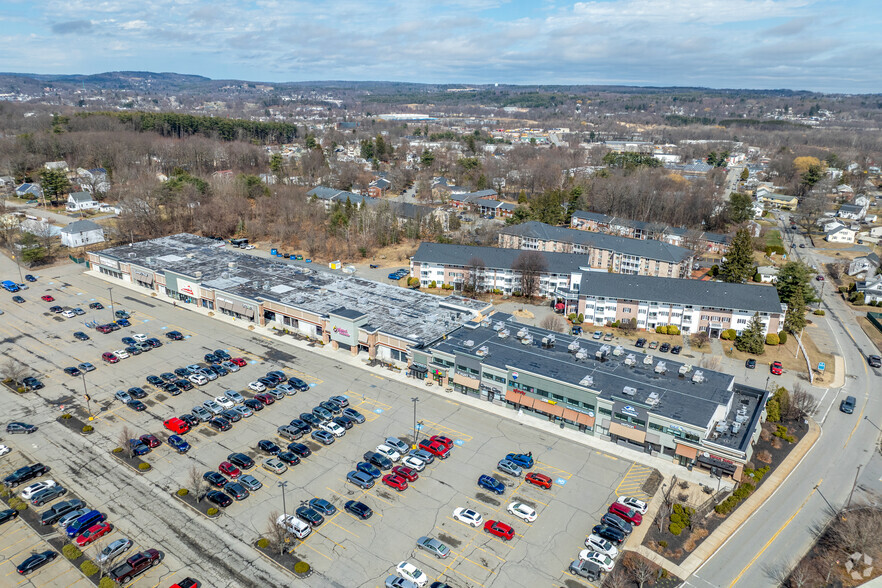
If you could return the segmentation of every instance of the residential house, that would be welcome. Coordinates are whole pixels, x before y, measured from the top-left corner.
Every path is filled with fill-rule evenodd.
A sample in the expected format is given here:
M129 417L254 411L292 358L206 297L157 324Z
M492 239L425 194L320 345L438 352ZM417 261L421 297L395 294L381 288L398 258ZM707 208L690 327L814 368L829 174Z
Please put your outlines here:
M840 184L835 188L835 192L848 199L852 197L854 193L854 189L850 185L846 184Z
M880 259L876 253L870 253L864 256L858 257L851 261L848 267L847 274L850 276L855 276L861 274L865 274L872 277L880 266Z
M307 192L307 196L314 198L322 202L326 209L329 210L336 204L345 205L347 201L359 208L366 205L373 205L379 202L377 199L354 193L323 186L318 186Z
M82 189L91 193L94 192L103 194L109 191L110 187L107 171L105 168L100 167L87 170L82 168L77 168L78 182Z
M692 251L659 240L644 240L553 226L534 221L503 228L498 237L498 246L506 248L580 254L588 256L583 264L596 271L672 277L677 278L690 276L694 255Z
M779 269L773 266L761 266L757 268L757 273L760 277L760 283L770 283L772 284L777 283Z
M445 177L434 177L431 184L431 190L433 198L440 199L448 198L456 194L463 194L468 192L468 188L464 187L456 186L453 182Z
M387 201L390 210L396 215L399 227L404 227L409 221L417 222L423 229L429 227L430 224L436 220L440 223L441 228L445 231L449 230L449 212L433 207L402 202Z
M79 220L69 224L61 229L61 243L69 247L79 247L97 243L105 242L103 228L96 223L90 220Z
M874 238L882 238L882 226L875 226L877 227L872 227L869 231L869 235Z
M790 195L774 193L764 188L759 188L755 196L757 201L763 204L767 207L772 208L790 210L795 210L798 205L798 197Z
M864 299L866 303L873 302L879 303L882 299L882 275L873 275L866 280L856 282L856 290L864 294Z
M685 176L705 176L715 167L713 166L701 161L692 161L694 162L683 164L665 164L664 168L673 173Z
M37 184L33 183L23 183L15 189L15 195L18 197L23 198L27 196L33 198L41 198L43 195L41 187Z
M11 176L0 176L0 192L12 191L15 186L15 179Z
M479 198L472 203L477 207L479 215L490 218L511 218L517 205L489 198Z
M490 198L498 195L495 189L486 189L474 192L456 193L451 193L450 198L450 204L456 208L466 210L464 209L478 208L478 200Z
M85 210L97 209L100 203L94 200L91 194L87 192L73 192L68 195L66 210L70 212L73 212Z
M851 220L861 220L866 215L869 204L868 200L862 205L856 204L842 204L836 214L838 218L843 218Z
M835 243L854 243L857 232L851 228L843 226L838 226L827 232L825 238L828 242Z
M374 180L368 185L368 195L374 198L380 198L386 195L387 191L391 188L391 182L387 179L381 177Z
M64 161L55 161L53 162L46 162L44 165L45 169L59 171L68 172L69 170L68 164Z

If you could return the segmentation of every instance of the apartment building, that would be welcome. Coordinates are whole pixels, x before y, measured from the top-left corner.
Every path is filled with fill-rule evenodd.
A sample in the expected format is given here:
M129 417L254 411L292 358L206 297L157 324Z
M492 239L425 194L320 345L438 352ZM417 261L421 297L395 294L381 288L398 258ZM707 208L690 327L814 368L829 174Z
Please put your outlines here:
M665 224L645 222L621 218L598 213L583 211L575 211L571 219L571 228L608 234L637 239L662 241L671 245L689 248L694 251L701 251L721 254L726 252L730 241L730 236L698 230L688 229L681 227L671 227Z
M624 237L612 234L597 233L550 225L534 221L504 228L498 237L499 247L587 255L587 265L590 269L616 273L677 278L690 277L694 254L691 250L657 240Z

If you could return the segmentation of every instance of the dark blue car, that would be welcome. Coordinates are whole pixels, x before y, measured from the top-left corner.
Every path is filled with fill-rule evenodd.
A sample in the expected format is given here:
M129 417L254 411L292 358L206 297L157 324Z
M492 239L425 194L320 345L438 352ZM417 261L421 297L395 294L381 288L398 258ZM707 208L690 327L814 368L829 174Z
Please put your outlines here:
M487 475L480 475L478 482L478 486L485 489L500 495L504 494L505 485L491 476Z
M151 451L149 446L137 439L130 439L129 443L130 443L133 454L137 456L145 455Z
M186 453L190 448L190 444L181 437L177 435L170 435L167 441L169 445L181 454Z
M362 472L376 479L382 476L382 472L375 466L369 463L365 462L359 462L356 467L356 471Z
M515 463L521 467L527 469L532 468L534 464L534 460L531 454L523 454L510 453L505 458Z

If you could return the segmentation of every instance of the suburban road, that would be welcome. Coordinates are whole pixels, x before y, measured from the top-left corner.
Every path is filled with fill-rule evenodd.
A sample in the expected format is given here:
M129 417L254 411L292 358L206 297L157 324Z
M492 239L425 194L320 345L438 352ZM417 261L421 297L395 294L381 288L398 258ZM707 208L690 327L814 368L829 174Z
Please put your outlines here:
M823 397L817 418L822 428L821 437L799 466L763 506L709 559L684 584L696 588L742 586L746 587L779 586L778 574L782 568L791 568L811 546L815 539L813 530L830 520L830 505L838 509L848 502L860 465L868 475L861 478L853 503L863 499L866 491L880 488L879 478L882 462L874 457L882 422L882 402L870 393L882 372L868 366L865 357L876 349L852 317L852 312L831 287L824 290L822 309L827 309L827 317L811 317L833 335L846 364L846 382L841 389L831 390ZM798 249L804 237L792 235L787 228L787 239L794 238L794 254L810 264L818 265L810 248ZM850 416L838 410L839 401L848 394L858 399L856 412Z

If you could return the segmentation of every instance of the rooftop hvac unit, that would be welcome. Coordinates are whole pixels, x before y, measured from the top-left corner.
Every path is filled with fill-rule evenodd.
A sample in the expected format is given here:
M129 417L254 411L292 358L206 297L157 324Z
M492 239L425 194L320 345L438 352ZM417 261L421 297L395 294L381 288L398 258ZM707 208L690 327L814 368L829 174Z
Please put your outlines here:
M692 368L692 366L688 364L683 364L679 369L678 371L679 375L684 376L690 372L691 372Z
M137 253L133 252L128 252L130 253L127 253L128 258L135 258L137 257Z
M591 375L587 375L581 379L579 383L582 386L591 388L590 387L594 385L592 384L594 383L593 378Z
M504 328L504 324L502 321L498 321L494 324L493 328L495 331L499 331L503 329Z
M237 263L235 262L228 262L228 269L236 269L237 265Z
M470 340L465 340L463 343L464 347L468 348L472 348L475 344L474 340L472 340L468 339Z
M522 327L517 333L517 338L521 339L529 335L529 331L526 327Z
M629 366L632 366L636 364L636 358L634 354L628 354L625 359L624 363Z
M652 365L654 360L652 356L650 355L646 355L643 361L644 365Z
M222 272L221 277L224 279L228 279L230 276L231 275L227 272Z
M705 378L703 374L703 371L699 370L697 370L693 375L691 380L695 383L701 383L705 381Z
M531 345L533 341L533 339L532 335L528 334L521 339L522 344L527 345Z
M746 423L749 419L747 415L743 415L739 414L735 416L735 422L742 423Z
M613 351L613 355L616 356L620 356L624 354L624 349L621 345L617 345Z
M653 407L659 404L660 400L660 396L658 392L651 392L646 400L646 404Z
M507 329L503 329L499 331L498 332L498 337L502 339L503 339L507 338L510 334L509 330Z
M632 397L636 395L637 389L633 387L627 386L625 386L622 391L623 394L627 396L632 396Z
M609 354L609 350L608 346L603 346L595 352L595 359L598 361L603 362L607 360Z
M724 433L728 432L729 427L727 423L725 422L720 422L716 424L715 431L718 433Z
M482 326L484 327L488 327L491 325L491 321L489 318L485 318L481 323Z
M667 372L666 364L664 361L660 361L655 367L654 371L658 374L663 374Z
M576 359L579 360L583 360L587 358L588 354L587 350L580 348L575 355Z
M740 430L742 423L737 421L731 424L731 431L733 434L737 434Z
M391 308L389 312L391 316L397 317L400 316L401 312L399 308L393 308L395 307Z
M552 348L554 347L555 339L553 335L550 336L544 337L543 336L542 342L542 346L545 348Z
M202 271L197 270L197 271L194 272L194 277L198 279L201 279L202 277Z
M568 348L567 348L569 352L574 353L579 350L579 343L577 340L573 340L568 346Z
M486 357L489 353L489 348L486 346L482 346L476 351L476 355L480 357Z

